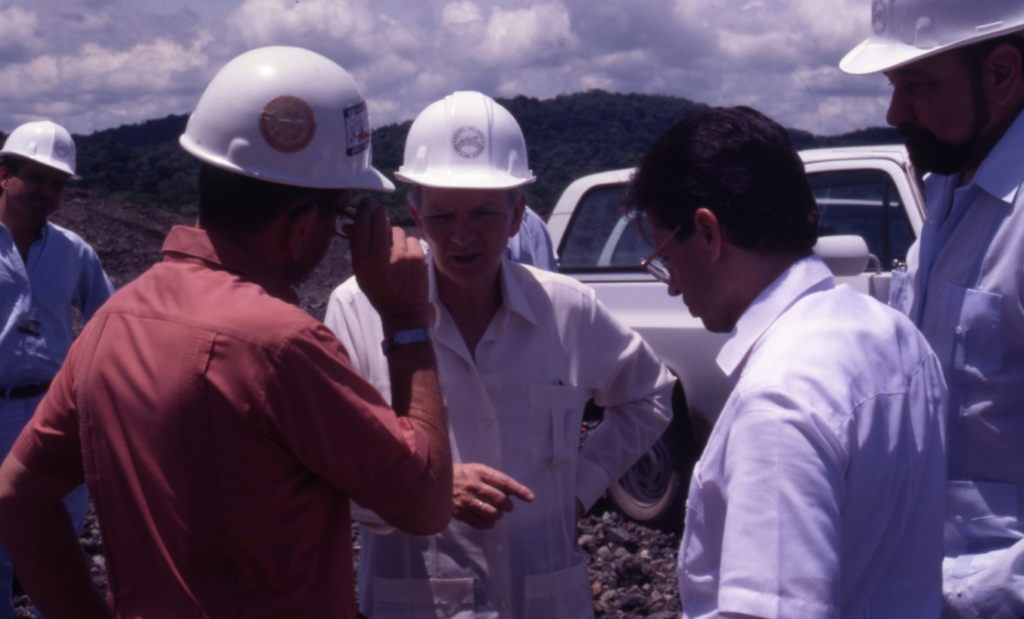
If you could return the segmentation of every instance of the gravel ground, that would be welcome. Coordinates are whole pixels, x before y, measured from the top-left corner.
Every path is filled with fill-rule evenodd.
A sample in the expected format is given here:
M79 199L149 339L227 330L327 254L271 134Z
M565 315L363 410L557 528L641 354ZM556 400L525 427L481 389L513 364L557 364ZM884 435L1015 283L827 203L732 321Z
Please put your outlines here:
M606 502L600 501L580 523L580 545L587 552L592 584L595 615L599 618L618 619L666 619L678 617L681 612L676 579L676 560L679 544L678 536L626 522L618 514L606 510ZM159 259L161 243L173 224L192 225L191 219L156 209L123 204L107 200L95 192L70 189L66 192L63 205L51 220L76 232L97 251L114 285L119 287L131 281ZM339 239L334 242L326 259L307 281L298 288L302 307L322 320L330 291L352 274L347 241ZM81 542L89 559L94 581L105 593L106 575L99 529L91 506ZM30 601L15 583L16 618L35 617ZM359 549L358 530L354 526L353 548Z

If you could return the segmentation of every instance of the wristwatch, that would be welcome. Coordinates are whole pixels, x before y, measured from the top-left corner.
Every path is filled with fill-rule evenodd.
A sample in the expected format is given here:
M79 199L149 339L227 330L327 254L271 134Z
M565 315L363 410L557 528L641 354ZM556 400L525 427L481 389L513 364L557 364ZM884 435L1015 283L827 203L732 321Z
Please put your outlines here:
M383 353L387 355L394 347L410 344L428 341L432 341L433 337L431 328L427 327L418 328L395 332L385 337L381 344Z

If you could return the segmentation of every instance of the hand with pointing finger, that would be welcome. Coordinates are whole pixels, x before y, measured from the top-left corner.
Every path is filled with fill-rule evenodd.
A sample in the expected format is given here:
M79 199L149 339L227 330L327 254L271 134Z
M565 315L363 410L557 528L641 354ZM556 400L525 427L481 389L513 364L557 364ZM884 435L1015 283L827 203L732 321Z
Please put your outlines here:
M477 463L463 464L454 462L454 503L453 518L479 529L490 529L505 513L514 510L513 496L527 502L532 502L536 496L532 491L507 475L485 465Z

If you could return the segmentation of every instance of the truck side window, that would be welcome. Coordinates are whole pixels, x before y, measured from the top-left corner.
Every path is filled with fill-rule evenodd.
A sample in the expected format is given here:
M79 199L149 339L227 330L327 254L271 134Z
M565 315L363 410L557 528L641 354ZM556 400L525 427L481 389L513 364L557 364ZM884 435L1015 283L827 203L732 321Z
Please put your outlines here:
M899 193L888 174L880 170L850 170L808 174L813 193L819 206L819 236L856 234L864 238L871 254L879 258L884 270L891 270L894 261L905 262L907 253L914 240L912 229L906 217Z
M587 193L576 210L565 234L563 243L559 249L560 267L563 271L597 269L613 267L617 270L632 269L642 271L640 260L647 257L652 250L649 231L641 232L631 218L622 216L621 207L624 187L620 185L598 187Z

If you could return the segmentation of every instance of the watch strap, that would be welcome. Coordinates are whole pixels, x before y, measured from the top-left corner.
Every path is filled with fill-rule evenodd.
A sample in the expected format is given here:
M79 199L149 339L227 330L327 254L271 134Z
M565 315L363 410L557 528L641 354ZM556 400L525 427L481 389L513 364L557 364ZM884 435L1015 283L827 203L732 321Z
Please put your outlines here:
M383 353L386 355L394 348L403 345L424 342L433 340L432 329L428 327L418 328L400 331L387 335L381 343Z

